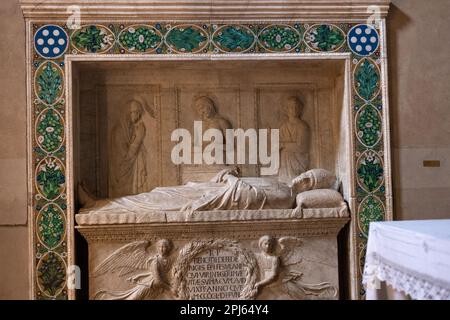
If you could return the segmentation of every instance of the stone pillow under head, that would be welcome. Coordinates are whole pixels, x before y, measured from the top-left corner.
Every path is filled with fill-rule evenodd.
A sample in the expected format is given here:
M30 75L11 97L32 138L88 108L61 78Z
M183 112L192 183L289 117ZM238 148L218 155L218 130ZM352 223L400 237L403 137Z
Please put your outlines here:
M330 189L337 190L339 185L338 180L335 175L331 172L327 170L323 169L313 169L303 173L297 177L292 180L292 187L296 193L300 193L311 190L318 189Z
M303 192L298 194L296 198L297 207L302 209L317 208L335 208L346 207L346 204L341 194L337 191L329 189L317 189Z

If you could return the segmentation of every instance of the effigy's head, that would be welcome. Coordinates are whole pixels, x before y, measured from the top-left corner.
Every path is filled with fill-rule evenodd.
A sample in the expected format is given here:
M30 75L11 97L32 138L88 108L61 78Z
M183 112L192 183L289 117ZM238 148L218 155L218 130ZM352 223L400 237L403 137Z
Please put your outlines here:
M144 112L144 109L142 103L138 101L133 99L128 102L128 114L129 118L132 123L136 123L141 119Z
M313 189L314 185L314 178L313 173L312 171L308 171L301 174L297 177L292 180L292 189L297 193L299 193L307 191Z
M340 184L339 180L334 173L327 170L319 168L315 168L303 173L297 177L293 179L291 185L294 192L299 193L315 189L329 189L338 190Z
M162 256L166 256L171 252L172 248L172 244L170 240L164 239L162 239L158 241L156 246L157 246L158 253L162 255Z
M301 101L295 96L291 96L286 99L284 109L287 116L291 118L297 118L301 116L303 111L303 105Z
M272 236L266 235L265 235L260 238L258 243L261 250L269 254L273 253L273 252L275 248L275 240Z
M194 104L196 110L200 116L204 119L210 118L216 114L216 109L214 103L211 98L210 98L206 96L202 96L195 99Z

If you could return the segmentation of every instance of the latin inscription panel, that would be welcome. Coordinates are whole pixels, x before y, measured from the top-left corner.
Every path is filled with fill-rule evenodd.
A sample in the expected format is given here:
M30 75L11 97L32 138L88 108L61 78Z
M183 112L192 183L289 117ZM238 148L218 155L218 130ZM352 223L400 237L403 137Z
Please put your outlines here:
M185 277L186 291L192 300L220 300L239 299L241 293L244 287L246 280L246 269L239 255L224 249L212 249L203 252L191 260Z

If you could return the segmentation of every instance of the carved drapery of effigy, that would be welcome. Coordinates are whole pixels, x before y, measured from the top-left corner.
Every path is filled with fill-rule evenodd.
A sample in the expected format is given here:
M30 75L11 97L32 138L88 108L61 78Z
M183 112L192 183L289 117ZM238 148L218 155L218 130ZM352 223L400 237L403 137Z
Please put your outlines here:
M91 7L92 3L81 3L81 27L72 29L74 17L68 20L67 5L62 1L50 7L45 3L28 0L21 3L27 24L28 110L30 216L32 267L32 297L40 299L74 298L74 291L68 281L76 263L74 249L75 225L74 216L79 208L78 184L83 184L95 197L104 198L145 192L159 186L177 185L215 175L223 167L191 166L171 166L166 160L172 146L160 140L177 127L192 129L192 122L203 117L193 102L201 95L212 100L215 109L204 113L204 120L221 128L280 128L282 171L290 176L306 169L322 167L333 172L342 180L343 191L351 216L348 278L353 299L365 295L360 282L369 222L392 218L387 90L385 22L389 1L377 0L343 8L337 0L322 1L313 11L308 3L300 1L275 2L266 9L248 3L244 9L235 3L219 8L212 3L209 9L180 10L170 2L164 14L156 9L159 2L132 12L121 0L114 1L116 16L106 16ZM158 219L178 219L159 212L153 217L146 216L108 217L107 221L143 221L141 233L124 236L130 230L99 227L105 234L122 239L123 244L99 249L96 265L122 246L148 239L153 247L161 238L170 240L170 255L150 248L147 265L162 271L167 279L143 276L143 280L155 281L154 290L169 295L186 285L179 278L170 259L181 260L184 246L222 239L235 249L217 253L217 257L227 257L230 251L255 262L232 271L240 273L253 266L268 270L241 285L251 293L259 289L257 284L284 270L282 255L275 252L259 258L258 240L266 234L275 248L284 237L302 238L307 232L279 231L274 225L261 223L264 227L245 242L238 235L231 237L224 234L211 240L206 231L201 238L179 239L175 233L156 232ZM299 267L286 278L304 293L321 291L330 294L337 283L335 278L309 278L313 273ZM288 63L283 69L299 68L280 81L260 81L265 75L247 71L256 61ZM188 67L175 69L193 81L180 81L164 88L164 64L155 63L166 59ZM286 216L291 226L307 216L317 217L318 211L303 206L291 208ZM224 219L261 219L261 212L221 212L217 214ZM254 81L251 86L245 86L223 75L239 69ZM241 165L243 176L259 176L261 165ZM127 281L116 289L103 286L99 275L98 290L131 290ZM129 63L142 65L145 61L147 73L141 73ZM377 5L379 16L366 11L370 4ZM314 203L306 193L301 195L300 203ZM276 77L277 66L261 71ZM281 101L298 100L295 107L288 107ZM231 60L229 71L216 71ZM261 294L275 282L260 285ZM320 69L328 69L329 63L333 64L331 76ZM107 12L111 3L97 2ZM279 213L263 212L262 216L278 217ZM209 63L195 71L201 59ZM128 294L136 296L145 295L137 289ZM88 239L94 236L87 229L83 232ZM238 73L233 79L247 80ZM201 217L195 216L193 221L203 221ZM200 262L206 253L196 256ZM95 251L95 241L88 240ZM127 183L116 183L118 177ZM307 143L309 139L308 152L303 148ZM322 78L332 79L332 85ZM303 245L312 242L301 239Z

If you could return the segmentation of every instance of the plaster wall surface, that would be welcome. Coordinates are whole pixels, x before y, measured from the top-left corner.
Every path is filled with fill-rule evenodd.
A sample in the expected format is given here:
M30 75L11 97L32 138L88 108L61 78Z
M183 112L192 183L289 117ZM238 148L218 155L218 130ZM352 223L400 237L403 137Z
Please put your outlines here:
M450 218L450 92L449 88L450 76L450 64L448 60L450 49L450 34L443 31L450 28L448 16L450 12L450 2L439 0L424 1L418 0L393 0L388 20L388 40L391 123L391 137L393 164L394 210L395 217L402 220ZM440 160L440 167L424 167L423 162L429 160Z
M0 109L0 245L0 299L29 299L29 286L28 265L29 261L27 215L27 183L26 160L26 80L25 57L25 26L18 0L0 1L0 41L1 45L0 58Z

